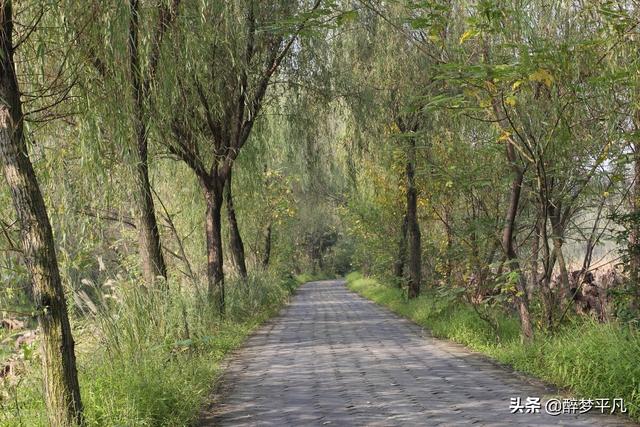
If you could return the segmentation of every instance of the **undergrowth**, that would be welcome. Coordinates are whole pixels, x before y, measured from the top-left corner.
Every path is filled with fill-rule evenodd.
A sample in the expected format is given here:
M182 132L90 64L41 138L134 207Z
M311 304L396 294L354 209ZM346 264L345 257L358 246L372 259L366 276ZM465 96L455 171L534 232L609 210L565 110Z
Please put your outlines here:
M630 416L636 420L640 420L640 365L637 358L640 353L640 338L636 329L614 322L603 324L588 320L577 321L565 326L553 335L537 330L534 342L529 345L521 344L518 319L497 312L498 334L467 304L445 298L436 291L428 289L417 299L407 301L402 290L395 287L384 285L375 279L363 277L360 273L350 273L346 278L350 289L429 329L434 336L452 340L509 365L515 369L532 375L571 391L578 398L623 398Z
M220 360L231 350L238 347L252 330L278 310L297 286L307 280L308 276L281 278L265 275L227 283L227 314L223 321L211 308L202 292L181 290L171 283L168 290L146 290L133 281L120 283L95 307L94 313L74 322L80 384L87 426L184 426L194 422L220 374ZM47 425L41 389L40 365L36 351L26 361L25 371L17 381L0 384L0 426L43 426Z

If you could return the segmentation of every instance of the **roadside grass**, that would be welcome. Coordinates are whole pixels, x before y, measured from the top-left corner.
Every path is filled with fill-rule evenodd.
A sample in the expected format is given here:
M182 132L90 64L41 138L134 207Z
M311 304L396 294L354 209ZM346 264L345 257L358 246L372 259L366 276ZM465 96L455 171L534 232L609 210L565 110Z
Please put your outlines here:
M497 313L498 334L468 305L444 297L433 290L428 290L415 300L407 301L401 289L380 283L377 279L364 277L359 273L350 273L346 278L349 288L365 297L430 330L434 336L452 340L524 372L569 390L577 398L623 398L630 417L636 420L640 420L640 342L640 337L637 330L614 322L603 324L588 320L576 321L564 327L553 335L546 334L538 330L534 342L529 345L523 345L520 340L518 319Z
M87 426L184 426L194 423L221 373L220 363L224 356L241 344L254 328L278 312L289 296L303 282L291 277L284 279L269 275L251 277L246 281L230 281L227 285L227 316L221 321L200 292L182 292L170 284L168 294L159 290L144 290L136 282L120 283L92 317L75 322L75 333L80 383ZM41 389L40 365L35 354L26 361L26 370L18 383L0 383L0 426L47 426Z

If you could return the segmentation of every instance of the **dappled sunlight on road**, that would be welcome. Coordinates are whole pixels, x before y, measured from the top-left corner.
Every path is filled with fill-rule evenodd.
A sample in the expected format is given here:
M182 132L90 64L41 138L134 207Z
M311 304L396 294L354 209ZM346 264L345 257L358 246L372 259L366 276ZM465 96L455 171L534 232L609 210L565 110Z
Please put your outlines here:
M575 426L631 425L621 418L594 414L551 416L543 412L538 414L511 414L509 407L511 397L550 397L554 392L495 365L458 345L434 339L419 327L350 292L340 280L306 283L284 313L253 335L233 362L226 379L226 397L203 417L201 425L381 425L446 425L455 426L463 424L502 426L522 425Z

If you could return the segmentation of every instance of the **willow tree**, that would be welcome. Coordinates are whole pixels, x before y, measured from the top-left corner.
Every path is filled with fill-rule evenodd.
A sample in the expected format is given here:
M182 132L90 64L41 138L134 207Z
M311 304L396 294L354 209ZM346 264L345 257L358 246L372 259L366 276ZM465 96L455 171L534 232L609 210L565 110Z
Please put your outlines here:
M232 186L232 177L230 172L226 181L224 199L226 199L226 204L227 220L229 225L230 239L230 247L232 254L232 258L236 268L240 276L245 279L247 278L247 271L244 246L240 232L233 199Z
M162 248L149 172L149 145L153 121L151 99L156 83L158 69L163 66L160 53L165 39L172 29L181 7L181 0L157 1L147 7L145 2L134 0L116 4L105 2L79 2L69 0L67 7L71 12L75 46L88 66L82 76L90 106L89 114L95 122L103 141L91 143L111 145L111 149L120 149L126 164L133 167L131 184L140 262L143 278L148 285L154 283L158 277L167 278L167 267Z
M13 37L15 27L11 0L2 0L0 5L0 156L6 181L10 188L14 205L21 228L23 256L31 279L37 318L41 334L41 355L43 371L45 401L49 423L53 426L70 426L82 423L82 407L77 372L73 338L67 312L67 307L56 256L54 239L45 204L29 155L25 133L25 117L23 113L21 96L14 58L15 48Z
M146 60L148 69L144 72L142 66L141 49L139 40L140 26L140 0L130 0L130 10L128 43L129 55L129 74L134 114L133 123L135 139L135 183L138 208L138 240L144 278L147 283L153 283L157 276L167 278L166 264L162 252L160 238L149 177L148 147L149 113L148 99L150 90L154 81L160 57L160 48L165 34L175 19L181 0L174 0L170 8L165 2L161 2L159 7L155 30L148 56Z
M208 292L211 300L216 302L219 312L224 313L224 281L221 226L221 211L225 191L235 160L247 142L266 100L269 84L283 62L291 53L300 33L311 23L320 4L319 0L310 5L295 1L282 0L268 3L255 1L205 2L198 9L199 20L193 21L188 13L178 23L180 28L173 38L172 50L163 53L173 59L175 66L163 68L163 95L157 99L158 108L162 111L167 126L161 127L164 144L173 155L184 162L195 173L201 186L206 203L205 226L207 249Z
M409 298L419 296L423 269L420 217L418 206L421 187L418 183L418 177L424 169L434 131L433 122L435 117L427 107L438 94L442 86L435 78L435 66L443 61L441 44L447 33L447 9L436 2L420 7L399 2L377 4L363 1L355 11L359 13L359 19L351 25L356 29L338 45L338 55L343 55L344 76L339 84L361 88L356 94L346 97L351 108L356 128L376 142L382 134L395 143L388 148L378 144L375 150L398 149L402 153L403 163L401 180L403 184L397 193L398 198L404 199L402 212L398 212L396 220L400 230L393 270L401 283L406 279ZM372 143L363 142L372 148ZM429 179L423 174L423 179Z

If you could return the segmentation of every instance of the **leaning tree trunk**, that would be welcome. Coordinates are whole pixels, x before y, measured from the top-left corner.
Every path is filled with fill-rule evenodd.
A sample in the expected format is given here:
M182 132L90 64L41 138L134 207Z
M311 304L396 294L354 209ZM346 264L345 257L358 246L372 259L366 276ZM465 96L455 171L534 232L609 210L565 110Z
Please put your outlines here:
M23 132L23 117L19 90L14 67L12 35L13 30L11 0L0 0L0 52L0 155L6 180L11 190L12 198L21 228L23 253L26 265L31 278L38 322L41 334L41 354L43 370L44 392L49 424L53 426L70 426L82 423L82 409L72 334L54 247L54 240L45 205L29 156Z
M419 295L421 283L421 236L417 216L417 190L415 184L416 143L414 138L409 139L408 155L406 168L407 182L407 214L408 248L409 252L408 261L409 276L408 289L408 298L415 298Z
M528 306L526 288L526 282L521 270L513 244L513 238L515 226L515 221L518 209L524 173L518 167L514 166L514 177L511 185L509 203L503 231L502 242L503 249L508 260L511 271L517 273L518 278L515 284L516 288L515 300L517 304L520 317L522 338L524 342L530 342L533 338L533 330L531 322L531 318Z
M234 207L231 185L232 177L230 171L226 179L225 194L227 215L230 232L230 246L234 263L238 272L243 279L247 279L247 271L246 267L244 245L240 234Z
M221 230L221 211L223 199L222 195L223 191L224 183L214 179L210 182L205 184L206 214L205 220L207 251L208 294L210 302L216 306L221 316L225 314L225 290L224 283L222 239Z
M155 214L154 202L152 197L148 173L147 148L146 136L142 136L138 133L138 157L136 160L136 192L138 199L138 218L137 219L139 251L141 258L142 268L144 280L148 284L153 284L157 278L167 278L167 269L162 252L159 231Z
M143 276L147 284L153 284L158 277L167 278L167 270L161 247L159 231L155 214L155 210L149 178L148 157L148 136L147 131L148 125L145 110L145 90L140 65L140 59L138 42L139 16L139 0L132 0L130 4L129 50L130 60L130 75L134 100L134 124L136 141L135 158L136 165L135 188L137 206L138 240Z
M398 243L398 255L394 263L394 276L398 279L397 283L400 288L402 285L402 279L404 275L404 268L407 261L407 242L408 222L408 218L406 214L402 216L403 218L400 235Z
M506 156L513 174L509 197L509 205L507 209L501 242L505 256L509 262L511 271L517 273L516 290L515 298L518 308L520 318L522 338L524 342L531 342L533 338L533 329L528 305L526 289L526 281L522 273L514 247L515 218L516 219L524 175L524 171L517 165L518 157L514 146L516 142L509 139L506 143ZM491 101L493 113L498 124L502 130L510 134L511 126L503 109L501 100L498 96L494 96ZM483 55L485 63L491 63L490 56L490 47L486 39L483 43Z

